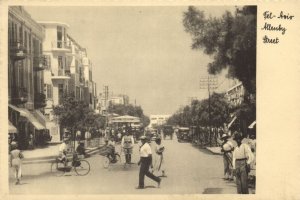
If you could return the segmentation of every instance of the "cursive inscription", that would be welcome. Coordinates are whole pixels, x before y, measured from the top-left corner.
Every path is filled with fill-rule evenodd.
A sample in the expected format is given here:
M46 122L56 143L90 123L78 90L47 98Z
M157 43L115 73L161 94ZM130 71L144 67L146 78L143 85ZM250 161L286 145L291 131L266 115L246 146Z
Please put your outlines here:
M289 13L285 13L284 11L279 12L281 13L275 14L270 11L265 11L263 14L264 20L267 21L268 19L268 22L265 22L263 26L262 25L261 30L271 32L278 32L282 34L280 35L285 35L287 31L287 27L283 24L287 21L292 21L295 17L295 16ZM280 38L278 37L272 38L267 35L264 35L263 39L263 43L268 44L277 44L280 42ZM271 20L278 20L282 21L282 23L276 24L275 23L273 24Z

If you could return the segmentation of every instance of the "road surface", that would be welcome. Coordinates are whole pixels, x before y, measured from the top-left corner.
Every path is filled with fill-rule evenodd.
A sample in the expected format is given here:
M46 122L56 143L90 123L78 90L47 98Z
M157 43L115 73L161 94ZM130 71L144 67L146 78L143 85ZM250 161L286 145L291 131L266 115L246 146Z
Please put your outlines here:
M212 154L205 149L200 149L189 143L179 143L178 143L175 137L173 140L161 140L166 147L165 154L165 165L167 177L162 179L161 188L156 188L157 184L145 176L145 183L146 189L140 190L134 189L138 184L139 165L135 164L125 167L122 163L110 165L109 169L103 168L101 155L95 155L87 159L90 163L91 167L90 173L86 176L79 176L73 171L61 177L56 177L51 174L50 163L31 164L23 165L23 177L21 185L15 185L12 171L10 171L9 186L11 194L197 194L208 193L213 194L217 193L236 194L236 187L234 182L223 181L223 163L222 156ZM136 163L139 159L138 150L138 143L134 148L132 161ZM153 141L151 146L155 145Z

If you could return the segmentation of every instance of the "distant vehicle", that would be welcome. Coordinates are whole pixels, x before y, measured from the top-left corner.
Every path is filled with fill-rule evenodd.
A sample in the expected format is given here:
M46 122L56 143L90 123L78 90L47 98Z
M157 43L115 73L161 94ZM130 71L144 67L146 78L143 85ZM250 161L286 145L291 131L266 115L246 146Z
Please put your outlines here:
M177 136L178 142L187 142L191 141L190 133L190 129L186 127L181 127L177 129Z
M170 125L164 125L162 129L163 133L163 137L165 140L168 135L172 141L173 138L173 135L174 131L173 127Z

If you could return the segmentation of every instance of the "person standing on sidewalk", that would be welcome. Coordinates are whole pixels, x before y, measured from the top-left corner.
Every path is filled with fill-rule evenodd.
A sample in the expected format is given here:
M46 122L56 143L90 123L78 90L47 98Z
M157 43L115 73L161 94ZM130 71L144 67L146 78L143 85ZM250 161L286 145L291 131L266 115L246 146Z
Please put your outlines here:
M20 182L22 175L21 164L22 166L22 160L24 157L22 153L18 148L18 146L16 142L12 142L11 144L10 161L10 166L14 168L14 171L16 180L17 180L15 184L17 185L21 183Z
M149 170L150 166L153 168L152 161L152 154L150 145L147 143L147 139L145 136L141 136L141 139L142 145L140 149L140 159L138 163L139 166L140 164L139 179L139 183L138 187L135 188L138 189L144 189L144 179L145 175L158 183L158 187L160 187L161 179L152 174Z
M249 193L248 186L248 174L250 170L250 164L253 160L253 155L250 148L247 144L241 142L242 140L242 136L238 133L234 134L234 139L237 143L237 148L236 146L233 152L233 167L234 173L236 177L237 191L238 194L247 194Z
M227 140L229 139L229 136L228 135L224 133L221 138L223 142L222 141L221 148L221 152L223 152L223 156L224 170L224 179L227 180L233 180L232 171L232 152L234 148L234 146L231 141Z

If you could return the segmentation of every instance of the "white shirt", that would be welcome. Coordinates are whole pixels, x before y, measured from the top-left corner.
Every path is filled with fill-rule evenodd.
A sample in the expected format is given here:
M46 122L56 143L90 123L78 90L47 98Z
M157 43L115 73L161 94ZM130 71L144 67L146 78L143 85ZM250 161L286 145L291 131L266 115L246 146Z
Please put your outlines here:
M63 142L59 147L59 152L62 152L67 150L67 146L66 143Z
M152 153L150 145L146 142L145 144L141 146L140 151L140 156L143 157L149 157L147 156L152 155Z
M231 141L227 141L223 146L224 151L228 151L232 150L233 146L234 147Z
M233 161L232 165L233 163L233 169L235 169L235 160L238 159L242 159L246 158L247 160L247 164L249 164L254 160L254 156L249 146L249 145L243 143L239 146L236 146L233 152L233 158L232 163Z

